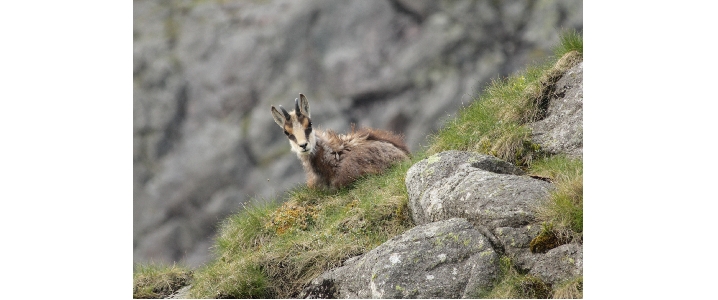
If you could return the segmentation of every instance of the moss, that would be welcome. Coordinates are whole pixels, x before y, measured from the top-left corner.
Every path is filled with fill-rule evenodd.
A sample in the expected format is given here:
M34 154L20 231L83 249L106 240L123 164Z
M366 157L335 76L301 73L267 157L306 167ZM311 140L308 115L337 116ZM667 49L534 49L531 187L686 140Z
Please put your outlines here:
M437 162L440 161L441 157L439 153L432 155L431 156L427 158L427 164L431 165L432 164Z
M491 255L495 253L494 251L490 249L491 250L486 250L479 253L480 257L483 257Z
M314 225L318 215L317 208L311 205L299 205L292 201L285 203L270 215L270 220L266 223L265 227L275 232L277 235L281 235L293 230L307 231Z
M543 229L530 243L530 251L533 253L544 253L551 249L555 248L561 245L560 240L557 234L553 230L553 225L545 225Z
M422 173L423 176L426 177L430 176L435 172L435 168L433 167L427 167Z
M520 280L517 285L520 294L523 298L546 299L550 298L552 294L552 290L550 286L535 276L527 275Z

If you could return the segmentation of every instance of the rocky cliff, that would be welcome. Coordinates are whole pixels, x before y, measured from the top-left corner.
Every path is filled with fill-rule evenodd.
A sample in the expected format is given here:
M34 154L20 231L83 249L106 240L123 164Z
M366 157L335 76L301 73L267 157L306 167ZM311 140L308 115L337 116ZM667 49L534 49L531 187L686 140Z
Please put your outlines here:
M179 1L134 1L133 129L134 145L133 251L135 261L182 262L195 267L208 259L208 251L217 222L250 199L270 197L304 181L301 168L280 130L275 128L268 109L273 104L288 105L301 92L313 99L314 124L344 132L352 123L391 130L405 135L412 150L417 150L427 134L436 129L490 79L509 74L530 62L546 57L550 48L557 43L560 28L582 29L582 2L565 0L523 1L406 1L402 0L337 2L333 1Z

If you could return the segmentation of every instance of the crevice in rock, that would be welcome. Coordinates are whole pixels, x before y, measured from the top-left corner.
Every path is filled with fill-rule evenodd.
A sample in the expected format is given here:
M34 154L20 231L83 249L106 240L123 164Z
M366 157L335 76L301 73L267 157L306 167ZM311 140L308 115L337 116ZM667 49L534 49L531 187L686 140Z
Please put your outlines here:
M380 102L386 101L408 90L412 87L411 84L406 84L406 85L384 89L371 90L359 93L355 95L351 96L351 105L348 111L352 111L360 108L369 106L375 103Z
M522 175L523 171L506 162L500 161L494 161L483 159L483 160L476 162L470 164L471 167L498 174L515 175Z
M549 183L553 183L553 180L551 178L539 176L537 175L529 175L529 177L539 180L541 180Z
M418 12L414 11L412 8L408 7L403 3L401 1L395 0L389 0L388 2L396 12L404 15L410 18L410 19L418 24L422 24L424 20L424 16L423 16Z
M177 107L174 115L165 128L164 133L157 146L157 158L160 158L169 153L181 137L181 131L182 123L185 121L187 110L188 97L187 84L184 84L176 95Z
M244 152L245 153L248 160L251 165L256 166L260 164L259 160L255 154L256 153L253 153L250 145L250 141L241 141L238 145L239 150L238 148L236 152L236 153L240 153Z
M491 231L487 227L480 225L476 225L475 223L475 228L483 235L486 237L493 250L499 255L505 255L506 251L502 244Z
M544 82L540 82L541 93L539 97L535 100L535 104L537 108L537 112L531 122L536 122L545 119L548 115L549 106L552 99L556 97L556 82L564 75L562 73L558 75L551 76Z

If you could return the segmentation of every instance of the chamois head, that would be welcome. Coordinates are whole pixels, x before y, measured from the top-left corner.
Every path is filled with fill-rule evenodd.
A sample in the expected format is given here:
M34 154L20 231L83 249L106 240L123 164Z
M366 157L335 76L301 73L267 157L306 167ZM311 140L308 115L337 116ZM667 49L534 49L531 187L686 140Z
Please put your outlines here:
M310 117L310 112L307 98L300 92L300 98L295 100L295 109L291 112L287 112L280 104L281 113L272 105L271 110L274 121L283 129L285 134L289 139L292 151L300 155L308 155L312 153L316 145L316 136L312 129L312 125Z

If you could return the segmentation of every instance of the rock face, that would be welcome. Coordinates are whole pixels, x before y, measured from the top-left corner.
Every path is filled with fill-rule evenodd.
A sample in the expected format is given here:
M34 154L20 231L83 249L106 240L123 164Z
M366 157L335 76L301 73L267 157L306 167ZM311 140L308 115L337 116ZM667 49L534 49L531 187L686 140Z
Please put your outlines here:
M556 84L549 100L549 104L547 112L547 117L528 126L532 129L534 142L541 145L543 150L553 154L562 153L572 157L582 157L583 139L582 133L583 115L583 82L582 78L583 72L583 61L567 70Z
M135 262L181 262L195 267L206 261L217 221L238 210L249 198L271 197L305 181L301 168L281 131L276 128L269 112L270 105L290 105L300 91L313 100L314 125L343 132L352 124L391 130L403 134L413 150L451 114L492 78L508 75L532 61L544 58L558 41L558 28L582 30L582 2L565 0L521 1L413 1L397 0L375 1L180 1L134 1L133 57L133 167L133 245Z

